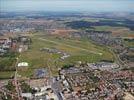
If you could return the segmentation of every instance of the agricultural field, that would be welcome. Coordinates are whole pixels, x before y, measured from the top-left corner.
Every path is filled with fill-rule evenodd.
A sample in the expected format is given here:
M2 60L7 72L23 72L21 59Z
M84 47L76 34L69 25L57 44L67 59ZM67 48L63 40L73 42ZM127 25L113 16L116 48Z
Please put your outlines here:
M119 27L107 26L103 25L105 26L94 26L95 30L98 31L108 31L112 32L112 35L115 36L127 37L131 37L134 36L134 31L131 30L125 27Z
M72 28L73 29L78 29L87 30L102 31L108 31L112 33L112 36L129 37L134 37L133 21L129 20L115 19L99 18L85 18L85 19L73 21L67 22L65 23L67 26Z
M19 74L21 74L23 76L32 76L33 73L34 75L34 70L38 68L47 68L48 66L52 66L51 67L52 74L56 75L58 71L56 71L64 65L72 63L75 63L79 61L86 62L94 62L103 60L107 60L114 61L114 58L112 54L107 48L99 46L96 45L91 42L88 41L90 40L84 39L66 38L61 38L56 36L52 36L44 35L40 33L35 33L32 37L31 35L32 41L32 43L29 50L25 52L21 53L21 55L19 59L19 62L27 62L29 63L29 67L28 69L29 71L28 75L24 74L24 73L28 72L28 71L24 70L25 71L20 71ZM70 55L71 56L63 60L60 60L61 55L54 53L43 52L39 50L42 48L54 48L66 53Z

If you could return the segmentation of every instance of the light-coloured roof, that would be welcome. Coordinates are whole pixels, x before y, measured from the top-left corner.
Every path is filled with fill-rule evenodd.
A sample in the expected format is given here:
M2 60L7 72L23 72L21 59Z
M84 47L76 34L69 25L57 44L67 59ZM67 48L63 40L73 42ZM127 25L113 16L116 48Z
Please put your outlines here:
M34 96L30 93L22 93L22 95L21 93L22 97L32 98Z
M18 63L18 67L27 67L28 65L28 63L26 62L20 62L22 63Z

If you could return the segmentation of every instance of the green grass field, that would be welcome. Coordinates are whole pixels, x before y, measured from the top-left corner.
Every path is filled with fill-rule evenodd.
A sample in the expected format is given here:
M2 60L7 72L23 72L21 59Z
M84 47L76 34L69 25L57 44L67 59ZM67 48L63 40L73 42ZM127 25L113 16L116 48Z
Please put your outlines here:
M2 57L0 57L0 79L6 79L10 78L14 75L15 65L14 67L16 60L16 58L14 58L18 55L13 53L12 53L8 53Z
M41 68L47 68L47 66L48 62L50 66L53 74L55 75L57 73L58 67L61 67L66 64L72 63L76 63L77 61L90 62L94 62L102 60L114 60L112 53L109 52L108 49L104 48L105 47L98 46L90 42L86 39L80 39L80 40L72 38L71 39L65 38L58 38L55 36L50 36L44 35L46 36L40 36L36 34L31 37L32 39L32 43L29 50L25 52L21 53L21 58L20 56L19 62L27 62L29 63L29 67L28 70L30 71L20 71L19 74L21 74L23 76L30 76L34 73L34 69ZM70 57L65 59L65 60L62 61L58 58L62 55L56 54L48 54L50 53L40 51L40 48L45 48L43 47L48 48L55 48L59 50L67 53L70 54ZM97 54L99 53L102 53L102 55ZM49 58L49 62L48 60ZM28 72L30 73L27 73Z
M94 26L95 30L100 31L110 31L122 29L125 27L118 27L106 26Z
M134 31L133 31L126 27L115 27L109 26L105 25L107 26L92 26L94 27L96 31L111 31L114 37L115 36L128 37L133 35Z
M13 77L15 72L13 71L3 71L1 72L0 73L0 79L7 79L12 77L12 75Z

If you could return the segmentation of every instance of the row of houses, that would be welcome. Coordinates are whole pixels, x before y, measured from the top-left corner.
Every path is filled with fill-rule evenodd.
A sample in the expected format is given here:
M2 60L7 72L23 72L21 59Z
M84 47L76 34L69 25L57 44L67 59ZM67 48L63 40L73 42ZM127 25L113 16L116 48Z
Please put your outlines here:
M11 39L5 37L1 37L0 40L0 55L2 55L6 53L10 50L12 41L11 40Z
M2 36L1 38L0 36L0 55L2 55L8 52L8 51L21 52L28 50L29 46L30 42L31 44L31 39L28 37L24 36L14 37L15 38L6 37Z
M97 62L99 63L93 64L94 63L88 64L83 64L78 67L74 66L69 68L64 68L60 70L60 77L59 79L63 85L63 96L65 100L99 100L100 98L108 100L115 100L116 98L120 99L124 97L124 93L127 92L128 92L131 94L133 94L133 86L134 74L130 71L113 70L119 67L117 64L113 63Z

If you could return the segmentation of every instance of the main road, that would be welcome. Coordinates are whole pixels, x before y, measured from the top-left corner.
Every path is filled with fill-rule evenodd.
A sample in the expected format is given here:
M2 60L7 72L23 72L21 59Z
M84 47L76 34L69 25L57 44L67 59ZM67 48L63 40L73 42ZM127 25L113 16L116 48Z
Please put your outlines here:
M17 60L15 64L16 71L15 72L14 80L17 94L18 98L18 100L23 100L23 98L21 96L21 89L18 82L17 76L17 72L18 66L17 67L19 60L19 59L21 55L20 55L15 59Z

